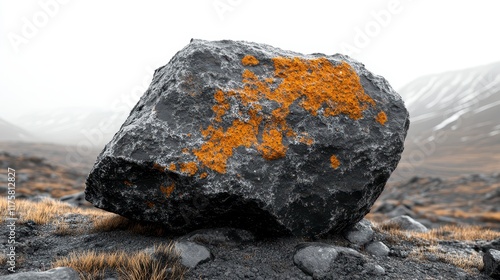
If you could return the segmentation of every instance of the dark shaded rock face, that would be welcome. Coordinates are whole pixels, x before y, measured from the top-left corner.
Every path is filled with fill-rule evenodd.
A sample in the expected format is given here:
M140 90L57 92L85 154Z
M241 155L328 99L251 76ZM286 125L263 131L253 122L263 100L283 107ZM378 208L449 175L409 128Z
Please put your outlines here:
M133 219L162 222L172 231L181 233L207 227L236 227L249 229L259 235L292 234L299 236L313 236L344 229L360 220L370 209L399 160L409 123L408 113L400 97L382 77L371 74L359 63L343 55L326 56L322 54L305 55L275 48L266 45L246 42L193 40L189 45L175 55L167 65L156 70L152 83L119 131L101 153L87 180L86 199L98 207Z

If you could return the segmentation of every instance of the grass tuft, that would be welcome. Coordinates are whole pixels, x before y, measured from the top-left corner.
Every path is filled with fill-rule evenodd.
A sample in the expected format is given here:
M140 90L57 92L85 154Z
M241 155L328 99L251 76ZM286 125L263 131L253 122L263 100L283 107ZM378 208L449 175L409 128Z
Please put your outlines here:
M483 270L483 262L482 255L477 252L473 251L467 254L463 253L464 254L450 253L445 251L441 249L437 246L431 246L427 247L417 247L409 254L409 258L416 260L425 261L430 260L437 261L450 264L463 269L471 273L474 269Z
M399 226L392 224L382 224L373 223L375 230L386 235L386 240L393 244L399 244L403 241L411 242L415 247L410 254L409 257L416 260L428 260L433 259L445 263L451 264L470 272L475 269L482 270L483 266L482 254L474 251L468 253L464 253L448 252L439 246L439 241L452 240L466 242L471 242L479 240L489 241L500 238L500 232L495 231L478 226L468 226L446 225L439 228L433 229L425 233L407 231L399 229Z
M71 213L94 217L101 217L105 212L101 210L93 209L84 209L72 206L66 203L55 200L53 199L47 198L42 200L39 202L33 202L25 200L15 199L15 213L19 223L24 223L31 221L43 225L53 223L57 223L60 217L61 217L65 214ZM0 199L0 208L3 213L7 213L8 205L8 199ZM4 222L6 217L7 216L0 216L0 222Z
M103 277L106 271L114 271L118 273L121 280L152 280L175 279L183 279L186 270L181 264L172 244L155 246L153 254L142 251L132 253L121 251L99 253L95 251L78 252L72 252L69 256L58 259L53 263L53 267L64 266L70 267L76 270L80 275L81 279L99 279ZM161 257L154 257L152 255Z

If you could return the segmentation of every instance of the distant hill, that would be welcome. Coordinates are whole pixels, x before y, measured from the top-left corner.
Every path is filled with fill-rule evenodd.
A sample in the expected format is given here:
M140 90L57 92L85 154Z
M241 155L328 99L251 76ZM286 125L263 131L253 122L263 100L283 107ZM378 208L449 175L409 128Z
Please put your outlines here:
M123 113L118 114L111 111L101 110L94 108L59 108L59 109L43 111L22 116L17 120L17 124L36 135L43 141L52 143L68 145L78 145L101 149L108 142L119 129L121 125L125 120L127 116Z
M414 175L436 176L451 177L469 173L484 173L500 171L500 62L489 65L421 77L399 90L410 113L411 123L406 142L402 160L397 170L394 174L395 179L406 179Z
M2 119L0 119L0 141L23 141L21 142L29 141L35 141L36 139L32 134L21 128L6 121Z

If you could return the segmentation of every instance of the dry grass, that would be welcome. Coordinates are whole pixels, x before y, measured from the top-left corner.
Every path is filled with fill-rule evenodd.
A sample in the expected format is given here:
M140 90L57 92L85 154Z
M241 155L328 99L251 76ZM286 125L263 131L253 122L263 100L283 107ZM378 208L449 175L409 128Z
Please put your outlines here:
M93 219L93 226L94 224L92 231L97 232L104 232L118 230L126 229L126 228L130 227L132 222L128 219L124 217L117 215L113 214L109 214L102 217L97 217Z
M131 220L121 216L114 214L109 214L103 217L94 218L93 221L94 226L92 230L94 232L102 232L118 230L125 230L133 232L139 234L144 234L156 236L163 236L166 232L164 228L160 225L143 223Z
M415 235L418 237L429 240L451 240L464 241L487 240L493 240L500 237L500 232L495 231L478 226L464 226L450 225L446 225L437 229L433 229L426 233L416 233Z
M500 221L500 212L485 212L487 213L483 213L480 217L481 220L485 222L490 222L499 223Z
M30 220L38 224L44 224L55 223L65 214L71 213L85 215L94 218L103 216L106 212L95 209L84 209L72 206L66 203L47 198L39 202L34 202L16 199L15 202L15 207L16 217L19 223L24 223ZM0 199L0 212L7 214L8 204L8 199ZM6 217L1 215L0 222L4 222Z
M152 280L175 279L183 279L186 269L179 263L179 259L175 253L172 244L166 245L163 244L155 247L154 251L155 259L152 255L142 251L133 253L129 253L124 251L119 251L107 253L98 253L94 251L89 251L82 253L72 253L68 256L60 259L53 263L53 267L66 266L73 268L80 274L81 279L99 279L103 277L106 270L115 270L119 275L119 279L124 280Z
M381 224L374 223L375 230L386 234L387 241L397 245L403 241L412 242L415 247L408 257L418 260L428 260L431 258L441 262L451 264L470 272L474 269L482 270L483 266L482 255L476 252L466 253L460 254L447 252L439 246L439 241L448 240L453 240L466 242L470 242L478 240L490 241L495 239L500 238L500 232L498 232L478 226L468 226L446 225L437 229L433 229L425 233L414 232L401 230L396 224Z
M423 261L433 259L441 262L450 264L463 269L470 272L474 269L482 270L483 264L482 255L476 252L472 252L469 254L464 254L460 255L447 252L443 250L436 246L431 246L427 247L417 247L410 253L409 258Z
M121 216L98 209L86 209L72 206L66 203L48 198L38 202L34 202L23 200L15 200L15 210L18 223L24 223L31 221L41 225L52 224L55 226L55 234L60 235L72 235L85 232L82 228L76 230L72 229L62 217L68 214L74 214L86 216L92 221L93 227L89 230L92 232L98 232L120 230L127 230L139 234L143 234L161 236L165 235L165 229L158 225L143 223L130 220ZM0 223L4 222L7 217L8 203L8 199L0 199L0 211L5 214L0 217Z
M500 238L500 232L478 226L469 226L447 225L429 231L424 233L407 231L401 230L397 224L380 224L374 223L375 227L379 232L383 232L389 235L389 238L397 240L399 239L407 241L420 241L420 242L433 244L441 240L473 241L478 240L484 240L488 241Z

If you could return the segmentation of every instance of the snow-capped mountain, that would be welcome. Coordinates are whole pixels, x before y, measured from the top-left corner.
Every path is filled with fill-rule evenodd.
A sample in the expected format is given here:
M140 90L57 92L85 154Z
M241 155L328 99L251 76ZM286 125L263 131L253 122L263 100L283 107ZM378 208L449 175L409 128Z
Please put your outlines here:
M402 161L397 171L401 174L401 169L408 169L403 173L420 175L424 172L428 175L451 176L467 173L479 173L500 171L500 62L483 66L421 77L399 90L410 113L411 123L406 142L406 146Z

